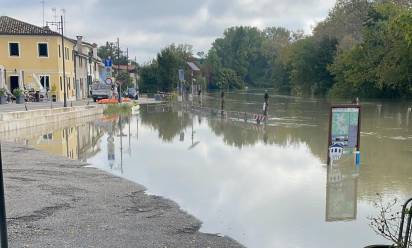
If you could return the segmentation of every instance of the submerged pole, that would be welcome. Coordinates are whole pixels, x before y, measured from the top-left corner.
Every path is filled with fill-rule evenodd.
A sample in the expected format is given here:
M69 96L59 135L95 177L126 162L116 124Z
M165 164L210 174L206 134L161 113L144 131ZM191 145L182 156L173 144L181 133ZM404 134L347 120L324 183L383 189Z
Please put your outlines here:
M224 114L224 94L225 96L224 91L222 91L221 94L221 114L222 118Z
M2 162L1 147L1 143L0 146L0 234L1 244L1 248L8 248L7 231L6 214L5 203L4 190L3 173Z
M265 120L267 120L268 112L268 107L269 95L266 90L264 96L264 101L263 112Z

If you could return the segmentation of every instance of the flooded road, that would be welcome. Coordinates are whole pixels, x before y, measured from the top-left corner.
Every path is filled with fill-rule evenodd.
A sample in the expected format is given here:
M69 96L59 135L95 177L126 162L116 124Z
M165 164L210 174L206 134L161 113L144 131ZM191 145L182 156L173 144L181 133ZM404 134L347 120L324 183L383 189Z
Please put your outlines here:
M408 109L412 104L395 102L362 102L361 166L354 166L353 156L348 155L330 168L326 167L327 152L329 101L318 99L308 99L271 95L269 102L269 120L267 125L258 125L242 120L240 112L262 113L263 93L255 91L226 93L225 109L234 112L223 119L211 110L183 108L179 105L142 107L139 115L127 117L106 117L69 124L65 127L43 127L38 131L23 131L11 134L3 134L5 139L27 144L49 152L88 162L92 166L146 186L149 194L164 196L178 203L182 208L204 222L201 231L228 235L248 247L264 248L275 247L360 247L377 243L388 243L373 232L367 218L377 212L372 203L377 200L376 193L381 193L386 201L398 197L402 201L411 196L412 182L412 118ZM203 97L202 105L212 109L220 108L218 93ZM197 106L199 102L195 100L193 104Z

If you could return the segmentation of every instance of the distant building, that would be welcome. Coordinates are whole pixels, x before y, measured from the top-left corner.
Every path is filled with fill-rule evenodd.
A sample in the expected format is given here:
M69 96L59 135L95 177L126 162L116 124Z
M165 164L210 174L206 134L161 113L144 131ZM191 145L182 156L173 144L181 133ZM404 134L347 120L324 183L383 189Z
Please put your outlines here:
M195 62L190 62L190 61L186 63L188 71L189 71L188 79L188 83L189 83L193 86L192 93L194 93L198 91L202 87L199 83L198 80L201 75L201 71L200 69Z
M139 78L139 77L136 65L130 64L128 65L113 65L114 75L116 75L118 70L125 72L128 71L130 77L131 83L135 85L136 88L137 86L137 82Z
M74 51L75 76L76 88L76 99L84 99L89 97L90 91L93 82L104 80L100 76L104 70L104 65L101 60L97 55L97 44L91 44L83 41L83 36L77 36L76 45Z

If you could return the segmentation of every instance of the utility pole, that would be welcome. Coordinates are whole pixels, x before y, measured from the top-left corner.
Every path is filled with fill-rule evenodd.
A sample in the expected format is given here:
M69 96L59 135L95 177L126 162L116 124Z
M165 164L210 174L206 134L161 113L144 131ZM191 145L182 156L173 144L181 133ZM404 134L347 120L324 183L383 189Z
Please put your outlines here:
M137 58L136 55L134 59L135 63L135 88L138 90L139 89L138 84L138 77L137 79L138 75L138 71L137 62Z
M126 50L126 54L127 58L126 62L127 66L126 64L127 78L127 87L129 87L129 78L130 80L129 71L129 62L128 47Z
M64 96L64 107L67 107L67 102L66 85L65 68L65 55L64 38L64 29L63 16L61 16L61 22L60 20L61 30L62 51L63 69L63 78Z
M119 38L117 38L117 73L116 77L117 75L118 87L118 102L121 103L121 84L119 80L118 82L118 80L120 73L120 51Z
M64 102L64 107L67 107L67 98L66 85L65 60L66 55L65 51L64 40L64 24L63 17L62 15L59 22L55 21L51 22L46 22L47 25L51 24L57 26L57 29L61 28L61 44L62 58L63 76L63 84Z

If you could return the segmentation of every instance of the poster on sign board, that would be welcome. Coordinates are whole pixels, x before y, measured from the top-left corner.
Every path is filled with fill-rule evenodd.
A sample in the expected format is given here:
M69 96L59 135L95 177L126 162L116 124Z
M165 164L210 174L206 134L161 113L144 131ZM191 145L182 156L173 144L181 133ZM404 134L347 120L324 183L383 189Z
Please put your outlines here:
M342 105L340 106L334 106L331 108L330 121L329 146L336 144L340 145L344 148L355 148L359 149L360 127L360 115L361 111L360 106L356 105Z

